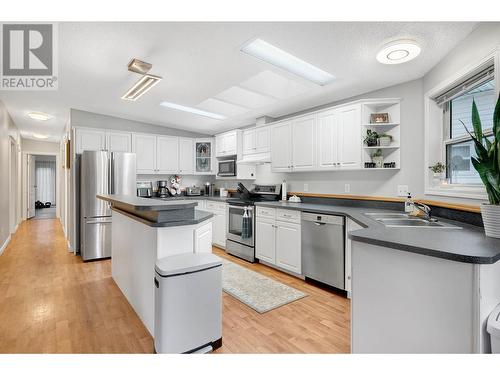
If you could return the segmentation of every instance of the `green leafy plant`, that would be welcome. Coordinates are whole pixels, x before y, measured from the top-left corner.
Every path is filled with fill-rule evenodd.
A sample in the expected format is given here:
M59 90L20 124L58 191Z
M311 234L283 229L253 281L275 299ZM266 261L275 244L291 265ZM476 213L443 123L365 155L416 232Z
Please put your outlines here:
M472 104L472 117L473 133L470 132L461 120L462 124L474 143L476 153L477 157L471 157L472 164L478 173L486 189L490 204L496 205L500 204L500 95L495 106L493 118L493 137L491 141L483 134L482 127L477 107L474 100Z
M368 129L365 137L364 138L364 143L368 146L373 146L377 145L377 140L379 137L378 133L369 129Z
M372 155L372 159L374 157L380 157L384 154L383 153L381 149L377 149Z
M433 173L441 173L445 172L446 168L446 167L443 163L439 162L438 162L433 165L428 167Z

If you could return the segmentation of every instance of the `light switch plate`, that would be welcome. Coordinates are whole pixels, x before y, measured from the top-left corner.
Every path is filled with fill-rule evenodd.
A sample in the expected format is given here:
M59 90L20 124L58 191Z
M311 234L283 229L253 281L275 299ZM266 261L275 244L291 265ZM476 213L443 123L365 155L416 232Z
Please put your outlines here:
M305 183L304 186L303 190L305 191L303 192L308 192L309 191L309 187L308 184Z
M408 185L397 185L398 196L401 197L406 197L408 194Z
M350 184L345 184L345 192L348 193L350 192Z

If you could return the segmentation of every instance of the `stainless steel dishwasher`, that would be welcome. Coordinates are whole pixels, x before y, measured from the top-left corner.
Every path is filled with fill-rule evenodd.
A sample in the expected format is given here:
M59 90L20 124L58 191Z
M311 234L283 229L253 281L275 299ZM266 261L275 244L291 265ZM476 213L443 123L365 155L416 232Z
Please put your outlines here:
M345 290L345 240L344 217L340 216L303 212L302 217L302 273L306 277L340 289Z

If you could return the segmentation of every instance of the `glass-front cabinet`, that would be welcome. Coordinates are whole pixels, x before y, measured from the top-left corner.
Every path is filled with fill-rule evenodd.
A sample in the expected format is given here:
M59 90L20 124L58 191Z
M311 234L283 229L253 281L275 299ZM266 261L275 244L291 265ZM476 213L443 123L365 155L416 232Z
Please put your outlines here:
M213 156L214 152L214 139L197 139L195 143L195 174L213 174L215 173Z

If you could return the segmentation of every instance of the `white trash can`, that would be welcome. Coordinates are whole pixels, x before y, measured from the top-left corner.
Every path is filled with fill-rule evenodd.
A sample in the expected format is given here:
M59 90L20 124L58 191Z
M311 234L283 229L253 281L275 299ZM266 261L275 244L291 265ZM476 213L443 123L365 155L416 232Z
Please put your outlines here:
M487 325L487 331L490 335L492 353L496 354L500 354L500 303L490 314L488 318Z
M154 338L155 352L160 353L205 353L219 348L222 344L222 263L220 258L211 253L187 253L167 257L157 260L155 268L155 311Z

